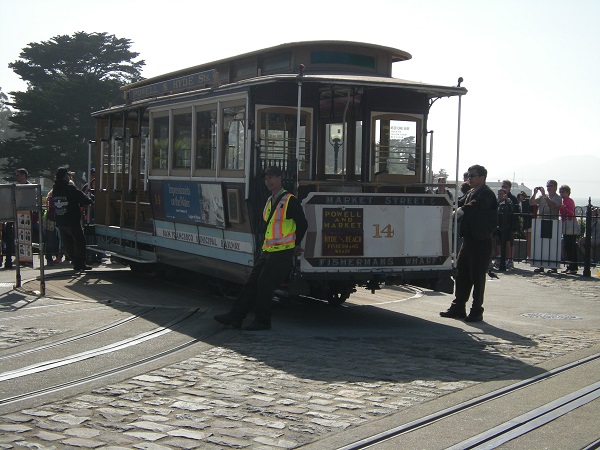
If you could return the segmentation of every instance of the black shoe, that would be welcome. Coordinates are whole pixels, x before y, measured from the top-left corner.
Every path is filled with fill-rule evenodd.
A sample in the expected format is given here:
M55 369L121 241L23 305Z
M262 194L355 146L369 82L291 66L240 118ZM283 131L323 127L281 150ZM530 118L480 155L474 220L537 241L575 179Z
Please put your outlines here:
M77 271L87 271L92 270L92 266L90 266L84 265L86 266L78 267L74 267L74 270Z
M271 324L270 322L258 321L254 320L254 321L249 324L249 325L244 327L244 330L249 331L271 330Z
M447 311L439 312L440 316L446 318L463 319L468 316L464 310L458 310L454 309L451 307Z
M222 314L216 315L212 318L218 322L224 325L237 329L241 328L242 324L242 320L234 318L230 313L226 313L228 314Z
M471 313L465 318L465 322L479 322L483 321L483 315L481 314L475 314Z

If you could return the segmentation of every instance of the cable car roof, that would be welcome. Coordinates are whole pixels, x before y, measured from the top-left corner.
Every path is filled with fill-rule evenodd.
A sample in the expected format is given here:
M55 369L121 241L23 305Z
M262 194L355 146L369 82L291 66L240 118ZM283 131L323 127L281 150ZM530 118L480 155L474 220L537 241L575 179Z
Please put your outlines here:
M277 74L246 79L222 85L215 88L204 88L158 96L111 107L92 113L96 117L149 105L153 103L176 100L180 98L212 92L225 93L229 90L237 90L253 86L279 82L291 82L316 83L325 85L352 86L359 88L395 88L426 95L429 99L465 95L468 91L465 87L436 85L388 77L356 75L318 74L308 74L301 76L294 74Z

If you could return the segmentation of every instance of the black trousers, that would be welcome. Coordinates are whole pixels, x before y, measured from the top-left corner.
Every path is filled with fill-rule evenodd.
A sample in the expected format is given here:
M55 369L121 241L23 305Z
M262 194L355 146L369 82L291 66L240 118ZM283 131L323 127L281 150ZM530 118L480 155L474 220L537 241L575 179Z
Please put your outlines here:
M471 312L475 314L482 314L484 309L483 306L486 278L487 273L492 250L492 239L479 240L475 240L464 238L459 253L457 261L457 274L455 286L455 299L452 305L455 308L464 309L472 290L473 294L473 300Z
M66 252L70 259L72 264L75 269L83 269L86 264L86 246L85 237L81 225L77 224L70 225L58 226L59 234Z
M577 236L573 235L568 235L563 235L566 260L569 261L568 266L568 270L572 270L576 271L578 270L577 257Z
M3 224L2 234L2 238L4 249L5 265L10 266L12 263L12 258L14 254L14 222L7 222Z
M263 322L270 322L271 318L271 310L270 306L273 295L273 291L281 285L287 278L293 266L294 249L272 252L263 252L257 260L248 280L240 292L233 306L231 313L236 318L243 319L253 308L255 312L256 321Z

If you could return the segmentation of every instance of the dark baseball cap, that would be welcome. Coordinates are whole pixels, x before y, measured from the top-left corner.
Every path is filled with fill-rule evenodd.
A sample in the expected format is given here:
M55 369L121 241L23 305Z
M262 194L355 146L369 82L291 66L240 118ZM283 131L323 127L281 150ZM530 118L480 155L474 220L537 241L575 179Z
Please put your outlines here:
M271 167L266 168L263 173L263 176L272 176L281 177L282 175L282 171L279 167L273 166L269 166Z
M55 179L57 180L61 180L65 178L65 177L69 172L69 170L65 167L61 167L59 168L58 168L55 174Z

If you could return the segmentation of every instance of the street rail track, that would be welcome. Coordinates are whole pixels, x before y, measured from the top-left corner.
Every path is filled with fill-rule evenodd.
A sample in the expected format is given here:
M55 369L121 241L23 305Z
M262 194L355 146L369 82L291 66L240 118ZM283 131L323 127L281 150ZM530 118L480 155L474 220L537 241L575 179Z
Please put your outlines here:
M550 422L580 406L600 398L600 382L596 382L575 391L558 399L554 400L481 433L480 433L448 448L453 450L472 449L493 449L504 443L523 435ZM506 395L533 385L592 362L600 360L600 353L597 353L570 363L496 390L399 426L356 441L338 448L338 450L354 450L372 448L398 437L426 427L484 403L498 399ZM600 439L586 447L590 449L600 448Z
M163 325L130 337L95 348L54 359L45 360L16 369L0 373L0 382L14 380L67 366L76 363L136 346L160 337L194 323L198 315L204 313L203 309L195 308L184 312ZM0 406L6 406L102 379L108 376L133 369L174 354L217 334L223 327L213 327L182 342L178 341L159 351L147 351L142 358L90 374L57 383L51 383L46 386L26 392L8 395L0 399ZM2 356L0 360L6 360L29 355L33 353L45 351L70 344L75 344L79 341L131 324L133 320L141 318L157 308L151 307L145 307L137 314L72 337L19 352Z
M24 356L28 354L34 353L67 344L108 331L112 330L117 327L122 326L142 317L149 312L156 308L151 307L146 307L134 315L125 318L113 323L62 340L30 349L11 354L0 356L0 361ZM68 310L61 313L69 313L73 311ZM92 309L100 309L98 308L89 308ZM26 318L30 319L31 315ZM76 311L80 312L81 310Z
M195 338L189 340L177 346L161 352L146 357L140 360L109 369L89 376L83 377L33 391L13 396L0 399L0 406L3 406L26 400L32 399L47 394L56 392L94 381L135 368L160 359L178 352L187 348L203 340L213 336L221 331L224 327L217 327L219 328L210 330Z

